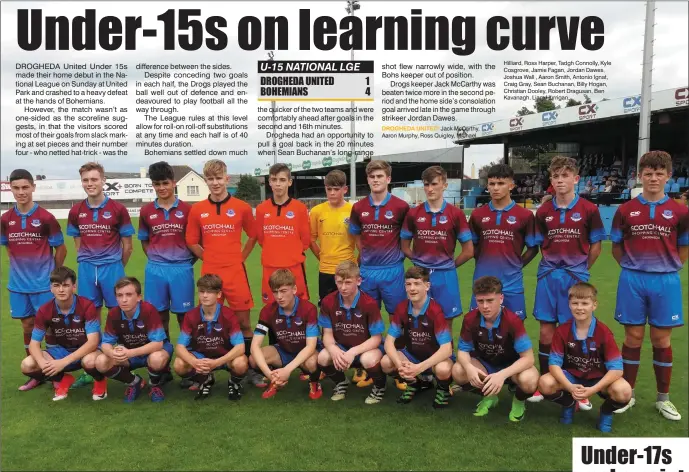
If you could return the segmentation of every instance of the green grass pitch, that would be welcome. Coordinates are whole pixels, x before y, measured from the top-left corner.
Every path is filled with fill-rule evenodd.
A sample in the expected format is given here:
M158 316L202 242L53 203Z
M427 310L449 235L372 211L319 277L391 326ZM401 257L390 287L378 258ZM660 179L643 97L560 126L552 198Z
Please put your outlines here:
M145 394L130 406L122 403L124 385L110 380L108 400L92 402L90 388L73 391L65 401L51 402L52 392L47 385L26 393L16 389L25 380L18 369L24 354L20 323L10 319L6 290L8 258L3 249L2 261L2 459L0 465L3 470L229 470L563 470L571 468L571 437L598 436L595 425L600 398L593 398L594 410L578 413L572 427L558 424L559 407L546 402L529 406L523 423L511 424L507 417L512 397L504 388L499 405L485 418L471 416L478 397L467 393L453 398L448 409L436 412L431 408L432 392L420 394L410 405L396 405L397 391L390 379L386 397L380 405L364 405L368 390L351 387L346 401L334 403L329 398L333 383L324 380L324 396L315 402L307 398L307 385L295 378L276 397L262 401L259 390L249 386L243 399L236 404L226 400L225 373L221 373L211 398L200 404L193 400L194 393L180 390L176 381L166 387L166 401L153 405ZM646 337L636 392L637 404L629 413L615 417L614 436L687 437L689 430L687 327L673 332L674 363L671 398L684 417L679 423L663 419L655 409L655 384L650 343ZM612 319L619 269L610 252L610 243L603 243L603 253L593 269L592 280L599 288L598 317L610 326L621 344L623 329ZM246 263L256 306L251 312L255 323L261 303L260 247L256 248ZM538 340L538 323L531 318L537 259L525 269L528 318L526 326L536 348ZM126 272L143 280L145 257L137 240L135 250ZM473 261L460 268L460 282L464 309L468 308ZM318 264L309 251L307 271L313 302L317 300ZM69 252L66 264L76 269L72 238L66 238ZM687 295L687 269L682 270L682 284ZM462 319L453 326L455 344ZM174 343L178 332L175 321L171 322Z

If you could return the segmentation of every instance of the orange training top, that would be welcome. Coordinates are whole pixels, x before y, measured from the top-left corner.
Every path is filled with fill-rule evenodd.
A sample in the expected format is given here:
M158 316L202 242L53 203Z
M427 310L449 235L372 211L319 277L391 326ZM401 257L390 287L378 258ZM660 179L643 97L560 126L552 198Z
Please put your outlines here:
M303 263L305 259L305 251L310 247L310 225L308 211L305 205L296 199L290 198L282 205L277 205L272 198L260 203L256 209L256 233L259 243L262 247L262 253L261 260L264 267L288 268Z
M199 244L204 248L204 259L203 263L205 267L222 268L242 263L242 228L249 238L256 238L254 219L250 205L243 201L229 195L221 202L215 202L208 199L195 203L190 210L186 233L186 242L188 246Z

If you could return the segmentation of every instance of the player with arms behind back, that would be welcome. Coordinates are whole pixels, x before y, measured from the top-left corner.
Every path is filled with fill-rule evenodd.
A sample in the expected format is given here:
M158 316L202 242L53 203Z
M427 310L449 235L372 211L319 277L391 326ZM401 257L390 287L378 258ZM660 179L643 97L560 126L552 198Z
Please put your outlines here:
M593 394L598 394L606 400L601 407L598 422L598 429L603 432L612 432L612 412L625 406L632 396L631 387L622 377L622 361L619 350L612 333L608 327L592 315L597 306L597 289L592 285L581 281L569 289L569 305L574 318L556 328L549 359L549 372L539 379L539 389L548 400L556 402L563 407L560 422L571 425L575 411L575 402L590 398Z
M325 349L321 350L318 357L318 364L326 375L333 380L335 386L331 400L338 401L345 398L350 382L345 376L345 371L351 367L366 369L373 380L373 388L366 400L366 404L375 404L381 401L385 393L386 377L381 368L380 363L383 354L382 335L385 329L380 313L377 301L359 289L361 278L358 267L352 261L344 261L337 266L335 275L338 291L330 294L323 300L319 317L319 325L323 330L323 344Z
M452 328L452 320L463 313L460 295L457 268L473 257L474 252L471 234L463 211L455 206L447 203L444 199L444 191L447 187L447 173L441 166L433 166L424 170L421 175L427 200L424 204L410 209L406 216L401 234L401 249L415 265L429 269L430 277L430 296L441 306L451 334ZM461 245L461 252L455 259L454 255L457 240Z
M424 373L434 375L437 383L436 394L433 403L433 408L445 408L448 404L453 359L451 335L441 306L429 294L431 288L429 269L415 266L408 269L405 274L405 289L409 300L400 304L394 312L385 342L386 354L380 362L385 374L391 374L397 371L406 382L406 389L397 401L405 404L411 401L419 389L421 382L416 381L418 376ZM403 348L398 350L395 345L398 338L403 339Z
M64 400L68 395L69 389L76 379L68 373L82 368L96 380L92 391L94 400L98 400L97 395L106 389L106 379L96 370L96 360L101 351L97 350L100 339L100 314L91 301L84 297L76 295L76 273L67 267L63 266L53 270L50 275L51 291L55 298L40 307L36 315L35 323L29 348L30 356L23 360L21 366L22 373L39 381L52 380L54 387L53 401ZM41 351L41 343L49 329L54 333L55 345L49 346L45 351Z
M316 350L319 332L317 308L311 303L296 296L297 289L294 275L288 269L277 269L270 277L269 282L276 301L262 308L254 333L251 356L249 360L251 367L260 369L271 382L268 388L263 394L262 398L269 398L275 395L279 389L286 385L291 374L296 368L300 367L310 374L309 397L314 400L321 397L322 393L319 381L320 373L317 362L318 354ZM275 340L275 344L261 347L264 337L269 334Z
M539 376L534 364L532 345L524 327L523 321L514 312L503 306L502 284L495 276L483 276L474 281L473 292L478 308L470 311L464 318L459 338L457 358L452 374L455 381L463 391L469 391L483 396L476 409L474 416L485 416L498 402L498 395L504 384L508 381L508 387L516 387L509 418L513 422L520 422L525 416L525 400L536 390Z
M591 268L600 254L602 240L606 237L599 211L596 205L576 195L574 187L579 180L578 169L575 159L567 157L557 156L552 159L549 169L551 182L555 191L552 201L542 204L535 214L535 239L537 244L541 246L542 257L537 274L537 284L534 305L534 316L540 323L539 348L539 361L541 374L547 374L551 340L557 325L567 322L572 316L569 306L568 291L577 281L589 281ZM583 400L579 402L580 409L589 410L593 407L588 400ZM538 402L543 400L543 396L538 391L528 401Z
M510 193L514 186L514 170L505 164L497 164L488 169L487 186L491 199L488 205L484 205L472 212L469 220L475 251L476 264L474 272L474 280L487 275L498 277L503 285L504 306L518 315L523 321L526 317L526 310L522 269L539 253L534 236L534 214L529 210L519 206L511 199ZM471 310L478 306L472 296Z
M16 202L14 207L0 217L0 245L6 246L9 259L9 279L8 286L11 318L21 320L24 338L24 345L27 355L34 325L35 314L41 306L52 300L53 296L50 290L50 273L56 267L62 266L66 255L66 249L60 225L52 214L33 202L33 193L36 187L32 175L25 169L15 169L10 175L10 188ZM29 391L42 383L30 377L18 390Z
M370 195L354 204L350 215L349 231L355 238L361 261L361 290L375 300L380 308L383 301L386 311L391 315L399 304L407 299L404 287L404 253L402 252L400 235L409 206L406 202L388 193L388 186L391 181L391 165L384 160L372 160L366 166L367 181L370 188ZM359 386L368 386L372 382L363 371L358 370L352 379ZM396 379L399 388L403 387Z
M148 259L145 270L145 283L144 300L152 304L159 312L167 338L169 339L169 311L175 313L180 327L183 315L194 305L194 276L193 265L195 258L187 246L185 236L191 205L180 200L175 195L176 182L173 168L166 162L161 161L150 165L148 172L153 187L156 193L156 199L140 208L138 238Z
M197 282L198 293L200 305L186 313L175 350L177 356L174 363L174 371L183 378L193 378L200 386L195 400L203 400L209 397L215 378L212 371L223 369L231 371L228 381L228 398L233 401L240 400L243 394L243 388L241 384L248 367L248 361L244 353L244 342L237 317L230 308L219 303L222 296L222 279L214 274L205 274Z
M615 317L625 328L625 337L622 351L624 377L631 386L635 386L646 322L650 325L650 337L653 348L653 362L657 389L656 408L667 419L680 421L681 415L669 399L673 356L671 342L672 329L683 326L683 295L679 272L689 257L689 209L669 198L663 190L672 172L672 158L664 151L652 151L643 155L639 163L639 174L643 189L642 194L619 207L614 217L611 237L613 244L613 255L622 268L619 279L615 313ZM627 407L620 412L632 406L635 402L633 396Z
M147 383L142 377L133 373L134 370L144 367L148 368L151 389L149 395L154 403L164 401L164 394L161 388L162 373L168 368L173 349L165 331L157 309L151 304L141 300L141 285L137 278L125 277L116 282L115 289L118 306L109 310L101 346L102 353L96 360L96 368L103 374L127 385L124 402L130 403L136 400ZM107 398L107 392L102 392L101 399Z
M88 162L79 169L82 186L87 195L85 200L74 205L68 215L67 235L73 237L77 253L79 288L79 293L93 302L96 308L100 309L104 302L108 309L117 306L114 290L115 283L126 274L124 269L133 251L132 238L134 231L127 209L120 203L110 198L104 194L105 175L103 166L94 162ZM92 382L92 378L87 375L81 375L73 387L80 387Z

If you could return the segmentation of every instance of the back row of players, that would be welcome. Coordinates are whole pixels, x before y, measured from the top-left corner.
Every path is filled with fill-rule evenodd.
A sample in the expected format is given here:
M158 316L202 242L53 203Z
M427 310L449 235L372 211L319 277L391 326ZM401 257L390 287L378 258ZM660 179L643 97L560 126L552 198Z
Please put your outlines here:
M343 200L347 190L344 173L332 170L325 179L328 201L308 212L304 204L287 196L292 177L287 166L280 164L271 167L269 181L274 196L257 207L255 220L249 205L227 194L227 168L222 161L208 161L203 171L211 193L208 200L190 206L174 197L174 174L167 163L152 164L149 171L158 199L142 208L138 236L148 257L144 299L152 304L164 328L149 331L147 347L128 348L147 339L136 331L147 326L137 319L148 304L141 302L139 281L124 277L124 268L132 252L133 229L126 208L103 195L104 173L100 164L88 163L79 170L88 199L71 209L67 234L75 238L79 267L79 294L99 308L105 300L120 328L105 331L102 353L89 364L82 348L65 342L71 333L83 341L94 332L77 313L74 292L61 303L56 292L77 281L64 271L52 283L47 280L52 268L61 266L66 252L58 222L32 201L33 180L29 172L17 169L10 178L17 205L2 217L2 244L8 245L10 260L10 301L13 317L23 319L25 346L32 351L22 370L33 377L20 389L31 389L46 377L57 381L55 399L64 398L74 378L61 373L81 359L94 378L94 399L106 397L102 374L128 382L127 398L136 397L145 383L131 372L135 366L168 364L172 348L166 344L169 311L176 313L182 327L175 369L195 381L201 399L210 392L212 368L250 356L252 382L261 386L265 374L271 381L263 396L272 396L292 372L269 367L302 366L308 373L316 362L336 383L333 399L343 398L348 382L342 372L358 361L370 372L354 376L359 385L375 384L367 403L379 402L385 390L384 372L398 371L398 385L406 389L403 398L410 399L423 382L413 380L428 367L435 367L438 390L435 405L446 405L450 370L459 386L468 382L487 393L476 412L487 411L504 380L529 371L534 360L510 368L492 358L473 372L463 353L469 346L474 357L506 354L492 331L513 323L499 320L525 317L522 269L542 249L533 317L540 321L539 360L543 375L563 360L561 351L551 352L551 344L557 346L556 326L572 319L572 300L587 299L595 306L595 288L572 285L587 279L606 235L596 206L575 196L574 187L579 178L575 160L556 156L549 167L555 196L534 214L512 202L513 172L507 165L495 165L487 174L491 203L472 212L468 225L463 212L445 202L446 172L436 165L422 173L427 202L414 208L388 193L392 169L384 161L372 161L366 168L371 195L352 206ZM683 325L682 295L678 272L687 257L689 226L687 208L668 198L662 190L671 173L671 157L663 152L650 152L640 162L643 195L619 207L611 234L614 256L622 266L615 317L626 326L622 353L625 381L634 386L646 321L650 324L658 392L656 407L668 420L681 418L668 396L672 363L670 328ZM303 252L310 247L320 262L319 286L324 349L319 356L288 356L277 347L260 356L261 335L290 337L290 331L259 323L252 337L248 313L253 304L244 263L257 241L262 247L264 315L271 314L287 326L299 306L309 306ZM422 289L409 290L410 281L427 288L447 327L435 330L434 342L444 348L418 356L404 354L406 361L385 349L387 360L371 353L383 328L382 322L367 326L366 342L354 346L337 339L338 328L354 329L362 313L359 300L371 298L378 310L381 300L389 314L401 311L415 327L391 327L388 338L407 338L408 353L432 331L410 338L430 306L424 292L424 305L416 306ZM573 338L564 345L578 350L563 357L566 366L576 365L573 379L556 376L556 385L567 391L564 403L577 399L581 408L590 408L589 396L576 389L599 379L597 391L611 389L604 370L616 366L612 349L600 349L610 331L598 324L605 335L597 335L595 318L580 337L578 322L570 325ZM456 368L438 368L450 341L452 320L462 312L456 268L474 256L476 261L473 310L464 320L477 319L476 344L460 338ZM205 310L216 305L220 293L237 317L240 331L225 340L244 349L228 349L220 358L199 360L203 352L183 348L210 342L215 332L232 333L217 320L224 310ZM523 418L523 399L535 391L538 378L519 387L511 418ZM197 257L203 260L199 292L200 306L193 310L194 290L192 265ZM159 383L169 378L169 371L151 369L152 399L163 399ZM230 397L241 396L240 364L229 381ZM329 325L322 307L329 294L335 315L347 318ZM292 287L302 301L284 305L276 295ZM511 354L527 352L523 335L515 336ZM47 325L33 327L34 314L43 306ZM409 257L420 272L404 275L403 258ZM481 296L493 294L488 298L499 303L491 321L490 303L481 304ZM339 264L355 260L355 244L359 252L361 268ZM320 397L320 385L311 377L311 397ZM206 320L184 326L193 311ZM634 405L619 393L616 404ZM540 387L552 395L553 385L542 382ZM40 344L45 334L48 351L41 354ZM458 258L454 257L456 240L462 246ZM539 401L544 397L537 391L529 400ZM306 326L304 340L315 333ZM347 295L346 280L354 286ZM241 230L248 236L241 246Z

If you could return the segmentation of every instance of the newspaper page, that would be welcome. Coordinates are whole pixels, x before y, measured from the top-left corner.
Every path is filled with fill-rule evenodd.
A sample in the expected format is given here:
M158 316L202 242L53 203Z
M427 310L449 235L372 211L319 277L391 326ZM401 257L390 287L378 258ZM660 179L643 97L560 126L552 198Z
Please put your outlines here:
M687 318L689 223L689 14L686 2L608 2L178 1L24 1L2 1L0 212L2 216L2 277L2 469L319 470L468 470L683 471L689 466Z

